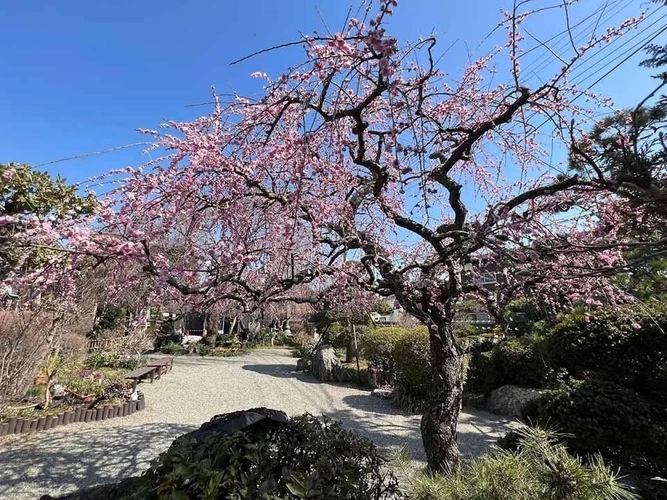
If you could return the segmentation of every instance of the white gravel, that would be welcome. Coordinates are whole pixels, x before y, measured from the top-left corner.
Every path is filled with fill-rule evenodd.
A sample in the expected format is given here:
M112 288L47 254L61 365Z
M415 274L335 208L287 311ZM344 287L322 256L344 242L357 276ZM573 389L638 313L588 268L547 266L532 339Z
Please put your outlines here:
M216 414L262 406L279 409L293 415L305 412L328 415L367 435L382 449L404 446L416 461L424 459L419 432L419 416L406 414L366 391L346 386L320 383L310 376L291 372L296 360L285 350L254 350L239 358L219 358L179 357L175 361L173 370L154 383L142 383L139 388L144 392L147 404L145 410L127 417L92 423L70 425L43 432L0 439L0 499L17 500L35 499L46 493L55 495L137 474L144 470L155 456L166 449L176 436L195 429ZM510 421L489 413L464 411L461 415L459 426L459 442L462 452L469 457L483 452L512 425Z

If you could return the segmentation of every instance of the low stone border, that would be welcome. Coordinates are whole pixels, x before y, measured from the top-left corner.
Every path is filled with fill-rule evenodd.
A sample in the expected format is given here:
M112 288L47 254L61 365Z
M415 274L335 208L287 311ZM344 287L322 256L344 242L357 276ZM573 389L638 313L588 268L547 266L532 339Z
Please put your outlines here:
M119 417L123 417L145 409L145 399L143 394L139 393L137 401L132 401L126 402L122 405L111 406L105 405L93 410L89 410L85 408L77 408L74 410L69 410L57 415L51 415L37 418L29 419L14 417L5 422L0 423L0 436L52 429L58 426L82 422L88 422L104 420Z

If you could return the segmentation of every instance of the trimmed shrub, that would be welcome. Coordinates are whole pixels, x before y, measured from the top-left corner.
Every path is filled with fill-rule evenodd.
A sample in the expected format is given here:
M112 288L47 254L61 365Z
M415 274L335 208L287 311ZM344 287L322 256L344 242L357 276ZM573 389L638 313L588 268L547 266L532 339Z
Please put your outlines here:
M203 342L197 342L194 346L194 352L199 355L201 356L205 356L210 355L213 348L208 344Z
M371 441L343 429L339 423L306 414L272 426L251 426L228 436L215 431L199 439L186 436L178 439L166 453L162 453L142 477L140 488L130 497L143 500L185 498L218 499L272 499L293 500L307 498L323 500L379 500L399 497L398 481L384 466L384 462Z
M600 456L595 456L585 465L577 458L571 455L562 444L558 444L550 433L537 429L520 429L516 451L496 450L487 456L473 460L460 469L446 476L421 472L412 475L410 482L411 490L408 498L415 500L610 500L632 500L637 498L619 484L614 473L606 466Z
M395 363L393 358L396 345L401 338L406 335L407 331L405 328L395 327L381 327L369 331L366 335L363 341L362 350L363 356L372 364L374 368L380 371L381 378L388 382L393 382L396 375L396 370Z
M645 457L663 467L667 465L667 419L662 411L640 395L630 389L611 382L590 379L585 381L574 380L562 385L556 390L544 395L526 407L526 415L531 421L555 427L574 436L568 440L573 449L586 452L597 450L605 451L619 457L624 462L633 462L636 458Z
M396 389L393 395L395 403L399 406L408 410L419 412L429 397L429 390L433 385L432 380L429 337L427 327L418 327L408 331L397 341L392 354L396 371Z
M488 352L484 352L472 358L468 374L467 384L470 391L487 393L503 385L511 384L529 388L544 388L551 371L542 354L541 342L536 339L526 338L528 339L511 339L501 343Z
M391 357L397 342L407 333L407 329L400 327L379 327L369 331L364 339L363 350L365 358L372 361L392 358Z
M555 327L547 339L545 347L551 363L555 366L563 367L577 378L588 378L592 373L630 388L647 397L667 403L667 312L651 315L628 308L617 311L600 311L588 316L580 315L569 315Z
M182 354L185 352L182 346L178 343L170 342L165 344L160 348L160 352L165 354L176 355Z

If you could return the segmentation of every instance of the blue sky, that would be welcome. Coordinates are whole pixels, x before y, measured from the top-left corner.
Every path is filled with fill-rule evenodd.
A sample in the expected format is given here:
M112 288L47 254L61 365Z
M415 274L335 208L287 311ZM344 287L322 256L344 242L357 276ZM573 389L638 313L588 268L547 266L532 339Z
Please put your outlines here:
M0 59L3 71L0 80L0 162L17 161L35 165L146 140L136 132L136 128L156 128L163 120L192 118L210 111L207 107L186 106L210 100L210 86L215 84L219 92L257 93L257 81L250 78L250 72L261 71L274 75L299 60L299 51L287 50L271 53L230 68L229 62L258 50L297 39L299 32L325 31L325 24L333 31L340 28L350 5L359 6L350 0L308 0L180 1L170 0L118 1L87 0L11 2L4 0L0 22ZM436 31L442 49L457 41L454 49L442 60L442 67L454 76L464 68L470 51L473 57L481 55L500 38L492 38L479 48L479 44L500 19L500 9L512 7L509 0L402 0L390 24L391 32L404 42ZM77 182L113 168L142 164L139 147L58 163L43 168ZM615 98L619 107L630 105L651 86L650 71L635 69L639 58L635 57L595 88ZM541 16L530 28L542 40L563 29L565 20L561 11ZM642 0L610 0L608 24L636 14L642 9ZM540 68L540 62L552 60L545 50L538 49L526 57L526 64L548 77L548 68ZM582 0L572 22L602 5L602 0ZM618 56L601 62L597 75Z

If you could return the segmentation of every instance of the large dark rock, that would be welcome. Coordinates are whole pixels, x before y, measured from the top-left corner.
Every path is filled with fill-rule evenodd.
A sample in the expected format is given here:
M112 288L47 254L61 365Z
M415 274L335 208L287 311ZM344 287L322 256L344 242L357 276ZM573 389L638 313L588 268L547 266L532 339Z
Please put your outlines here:
M513 385L506 385L498 388L491 392L485 403L486 408L490 411L502 415L519 418L522 417L522 410L527 403L548 392L544 390L524 388Z
M325 382L343 382L349 380L348 372L343 367L332 346L320 346L315 352L312 357L311 372L318 379Z
M305 372L306 372L310 371L311 365L312 363L310 358L300 358L297 362L296 367L296 371Z
M211 434L230 435L238 431L250 428L256 426L267 427L288 422L288 417L284 412L263 407L217 415L207 422L203 424L199 429L183 435L176 439L194 439L200 442Z

